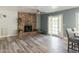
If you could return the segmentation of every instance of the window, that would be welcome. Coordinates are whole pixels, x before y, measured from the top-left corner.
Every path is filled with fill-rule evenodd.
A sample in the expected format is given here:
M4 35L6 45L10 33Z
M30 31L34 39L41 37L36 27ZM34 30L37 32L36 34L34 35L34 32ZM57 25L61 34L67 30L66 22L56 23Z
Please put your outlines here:
M79 31L79 12L77 12L76 15L76 28L74 28L75 31ZM79 34L75 33L77 34L74 35L79 36Z
M48 34L52 34L59 35L63 34L63 30L61 29L63 29L62 24L63 26L62 22L63 23L62 19L62 15L59 15L55 16L49 16L48 19Z
M79 29L79 13L76 13L76 27L78 31Z

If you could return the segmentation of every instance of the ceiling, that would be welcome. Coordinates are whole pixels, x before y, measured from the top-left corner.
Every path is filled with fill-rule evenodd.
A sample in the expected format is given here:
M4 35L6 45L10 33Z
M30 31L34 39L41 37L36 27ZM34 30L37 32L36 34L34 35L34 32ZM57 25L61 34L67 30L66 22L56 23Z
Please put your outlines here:
M4 9L7 10L5 9L9 10L7 9L11 10L24 11L26 12L37 13L38 10L43 13L48 13L55 12L59 11L64 10L75 8L79 7L77 6L0 6L0 9ZM53 8L53 7L57 7L58 8Z
M26 7L24 8L36 9L40 11L40 12L47 13L55 12L59 11L64 10L75 8L79 7L77 6L57 6L57 7L58 8L54 8L52 7L56 7L56 6L34 6L30 7Z

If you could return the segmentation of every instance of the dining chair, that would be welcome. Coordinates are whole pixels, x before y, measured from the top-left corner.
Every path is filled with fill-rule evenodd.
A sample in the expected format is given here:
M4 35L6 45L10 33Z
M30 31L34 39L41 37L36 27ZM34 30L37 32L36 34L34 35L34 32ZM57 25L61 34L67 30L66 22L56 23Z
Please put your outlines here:
M69 53L69 49L75 50L79 52L79 38L75 37L73 32L71 28L67 28L66 31L68 39L68 51ZM78 49L75 49L76 48Z
M78 38L79 38L79 33L74 33L74 36ZM78 31L77 28L72 28L72 31Z

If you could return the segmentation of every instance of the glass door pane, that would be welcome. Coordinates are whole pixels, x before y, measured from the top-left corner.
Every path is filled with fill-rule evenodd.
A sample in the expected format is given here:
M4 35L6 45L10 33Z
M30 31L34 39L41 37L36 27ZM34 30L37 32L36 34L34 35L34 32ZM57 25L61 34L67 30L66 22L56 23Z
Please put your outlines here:
M48 29L48 33L51 34L60 35L58 34L62 33L62 23L61 19L62 21L62 16L60 15L58 16L50 16L48 22L48 27L49 25Z

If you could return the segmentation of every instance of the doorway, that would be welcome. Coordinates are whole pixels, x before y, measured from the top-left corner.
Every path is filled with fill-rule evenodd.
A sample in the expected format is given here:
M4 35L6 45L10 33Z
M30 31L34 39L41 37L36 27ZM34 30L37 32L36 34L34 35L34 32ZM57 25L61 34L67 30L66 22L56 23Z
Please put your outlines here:
M56 16L49 16L48 19L48 34L52 35L56 35L64 37L63 36L63 15L58 15Z

